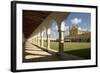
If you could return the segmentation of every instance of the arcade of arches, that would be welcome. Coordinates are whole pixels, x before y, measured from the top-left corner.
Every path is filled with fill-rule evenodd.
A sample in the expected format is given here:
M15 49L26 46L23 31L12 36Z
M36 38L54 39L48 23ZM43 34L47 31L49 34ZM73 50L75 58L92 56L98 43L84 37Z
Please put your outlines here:
M38 61L45 60L49 59L47 60L60 60L55 56L51 56L55 54L56 54L60 57L58 58L63 58L64 56L64 51L63 53L64 45L64 24L65 26L64 20L68 17L69 13L67 12L58 12L42 11L35 11L27 10L23 10L23 46L24 44L23 53L23 62ZM50 33L51 29L52 21L53 19L57 24L59 36L59 50L58 52L54 50L53 51L50 47L50 39L51 41L50 37L51 31ZM69 59L67 58L72 57L68 55L66 58L63 59ZM46 46L44 46L45 44L45 40L46 42ZM27 54L31 53L30 54L30 55ZM42 58L45 57L44 59ZM47 56L47 59L46 58Z

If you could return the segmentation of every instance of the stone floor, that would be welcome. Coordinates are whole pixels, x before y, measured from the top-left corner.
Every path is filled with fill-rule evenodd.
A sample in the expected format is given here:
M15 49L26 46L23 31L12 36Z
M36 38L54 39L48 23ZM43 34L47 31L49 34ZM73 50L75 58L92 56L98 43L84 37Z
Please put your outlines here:
M40 48L40 47L35 45L30 42L27 42L25 46L25 49L23 50L24 52L23 51L24 55L23 58L24 56L23 61L24 62L34 62L47 61L56 61L69 60L80 60L83 58L79 57L72 55L68 54L64 54L63 53L62 58L56 54L58 53L56 52L51 49L46 50L46 48Z

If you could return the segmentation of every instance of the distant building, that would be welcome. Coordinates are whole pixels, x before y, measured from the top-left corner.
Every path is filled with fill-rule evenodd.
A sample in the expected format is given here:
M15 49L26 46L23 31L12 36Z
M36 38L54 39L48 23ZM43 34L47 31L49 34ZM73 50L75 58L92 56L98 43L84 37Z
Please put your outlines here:
M70 42L90 42L90 41L91 35L90 37L91 33L88 31L83 31L79 30L77 26L71 26L73 27L69 29L69 35L64 38L65 41Z
M71 36L75 36L76 34L76 36L80 34L83 34L89 31L83 31L78 29L78 27L74 26L69 30Z
M78 34L78 31L77 27L73 26L69 31L71 36L74 36Z

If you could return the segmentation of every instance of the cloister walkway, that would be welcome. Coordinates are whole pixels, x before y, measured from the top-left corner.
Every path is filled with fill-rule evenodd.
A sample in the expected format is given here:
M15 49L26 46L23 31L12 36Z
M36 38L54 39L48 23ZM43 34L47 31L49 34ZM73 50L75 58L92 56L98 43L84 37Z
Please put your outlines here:
M54 60L58 60L58 58L57 58L52 54L47 52L41 48L39 48L39 47L35 45L30 42L26 42L25 50L24 54L25 52L24 57L24 61L27 62L32 62L36 61L34 62L43 61L47 61Z
M24 62L33 62L46 61L55 61L68 60L76 60L80 59L78 60L82 59L82 58L72 55L68 54L64 54L63 58L64 56L64 59L59 58L59 57L56 52L53 51L49 49L48 52L46 49L42 48L39 47L35 45L30 42L26 42L26 44L24 50Z

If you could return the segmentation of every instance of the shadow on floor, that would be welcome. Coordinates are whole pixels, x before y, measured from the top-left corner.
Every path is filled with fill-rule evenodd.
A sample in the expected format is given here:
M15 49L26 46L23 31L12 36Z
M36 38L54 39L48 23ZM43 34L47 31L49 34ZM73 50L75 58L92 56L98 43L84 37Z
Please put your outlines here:
M85 59L91 59L91 49L89 48L85 48L87 49L79 49L70 51L66 51L65 53L75 55L81 57L83 57Z
M91 58L90 55L91 57L90 53L91 55L90 48L85 49L81 49L72 51L68 51L64 52L65 54L65 58L63 59L56 53L52 51L48 50L46 50L35 45L32 46L34 46L38 48L38 49L33 48L35 49L31 48L33 49L27 49L23 48L23 61L24 63L31 62L41 62L54 61L63 61L67 60L65 61L72 60L81 60L90 59ZM35 53L33 52L32 54L32 51L36 51L41 52L39 53ZM25 57L27 56L28 56L32 57L27 59ZM41 53L42 52L44 51L44 53ZM37 57L38 56L40 57Z

